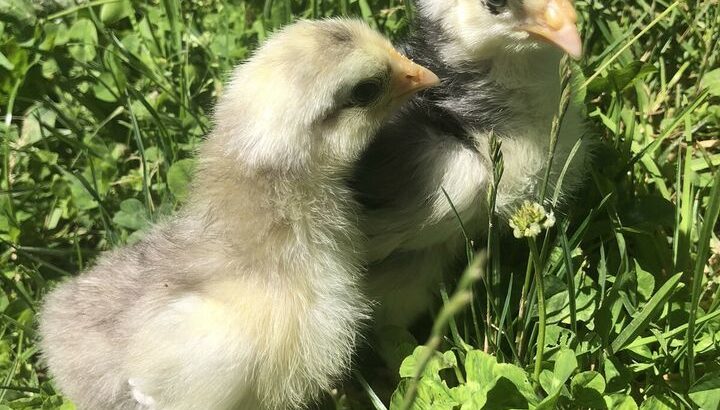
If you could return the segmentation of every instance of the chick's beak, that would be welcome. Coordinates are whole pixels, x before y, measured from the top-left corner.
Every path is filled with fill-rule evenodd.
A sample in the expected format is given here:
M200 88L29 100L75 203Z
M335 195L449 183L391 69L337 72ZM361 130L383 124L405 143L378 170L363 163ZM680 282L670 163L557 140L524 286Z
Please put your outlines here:
M539 36L543 39L558 46L572 57L576 59L580 58L582 54L582 42L577 27L577 14L571 0L525 0L524 6L528 20L527 25L522 28L528 32Z
M392 75L390 84L393 98L402 98L437 85L440 81L437 75L425 67L416 64L407 58L395 52L391 62Z

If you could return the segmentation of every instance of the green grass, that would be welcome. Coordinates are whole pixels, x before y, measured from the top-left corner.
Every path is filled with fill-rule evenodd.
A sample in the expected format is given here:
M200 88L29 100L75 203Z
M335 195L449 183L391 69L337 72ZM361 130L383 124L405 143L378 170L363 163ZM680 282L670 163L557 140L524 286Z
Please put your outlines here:
M720 246L717 221L720 208L720 59L720 6L717 1L578 1L586 47L585 60L568 68L574 73L572 99L584 102L596 137L603 141L589 185L574 210L528 244L489 234L490 254L476 260L459 282L450 279L443 289L444 308L438 310L429 336L392 328L372 339L375 354L391 365L389 371L362 365L333 401L336 408L391 409L564 408L717 409L720 398ZM45 1L42 10L28 0L0 0L0 125L2 165L0 189L0 408L73 408L55 390L38 362L34 328L37 303L56 281L80 272L103 250L136 240L151 221L176 209L184 197L194 149L211 126L208 115L230 68L242 59L274 29L296 17L314 18L338 14L359 15L394 38L406 30L408 11L400 0L150 1ZM544 290L544 309L538 309L537 289ZM506 251L506 243L516 244L516 251ZM523 314L517 314L523 293ZM498 172L502 156L495 155Z

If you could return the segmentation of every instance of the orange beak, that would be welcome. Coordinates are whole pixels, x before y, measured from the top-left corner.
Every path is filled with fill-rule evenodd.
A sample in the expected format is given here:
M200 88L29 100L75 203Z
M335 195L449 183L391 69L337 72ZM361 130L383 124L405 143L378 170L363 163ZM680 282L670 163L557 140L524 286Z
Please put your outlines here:
M430 88L439 84L440 80L436 74L424 67L416 64L407 58L394 51L393 56L390 63L392 74L390 86L392 90L392 96L397 99L409 96L420 91Z
M526 31L538 36L544 40L554 44L569 54L572 58L579 59L582 55L582 42L577 27L577 14L571 0L525 0L524 6L528 20L527 25L522 28Z

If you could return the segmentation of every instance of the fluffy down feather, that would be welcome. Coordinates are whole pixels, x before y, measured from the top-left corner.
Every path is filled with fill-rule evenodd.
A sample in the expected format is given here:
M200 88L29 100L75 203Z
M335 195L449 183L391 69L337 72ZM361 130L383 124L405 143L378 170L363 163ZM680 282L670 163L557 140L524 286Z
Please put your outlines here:
M407 43L402 46L407 55L436 72L441 79L441 86L418 95L385 125L361 160L352 182L366 211L362 226L369 239L369 258L372 262L368 270L370 295L378 301L377 324L406 326L427 309L435 297L442 274L449 274L464 253L464 242L455 213L441 189L446 190L472 238L483 238L487 225L487 191L490 181L489 136L492 132L501 140L505 166L496 203L501 216L506 217L525 199L536 200L545 171L551 123L558 106L560 94L559 63L562 53L558 49L538 40L525 29L530 1L510 0L501 9L493 9L488 2L477 0L416 0L419 12ZM562 127L551 174L549 192L553 193L560 173L574 146L586 133L580 107L571 106ZM584 180L590 151L588 139L583 138L560 188L562 200L573 196ZM542 12L542 7L560 3L567 8L568 0L532 0L532 7Z
M180 214L154 226L140 243L102 255L92 269L62 284L47 296L40 317L41 350L58 387L83 409L198 409L284 409L304 407L341 378L349 367L362 322L369 310L358 285L363 238L357 228L356 205L343 180L390 110L397 107L409 93L431 85L437 78L398 54L386 40L361 23L348 20L329 20L320 22L299 22L274 35L249 61L238 68L216 111L216 127L199 152L199 166L189 201ZM372 104L353 104L354 86L360 82L386 74L388 78ZM411 83L399 84L390 78L403 78Z

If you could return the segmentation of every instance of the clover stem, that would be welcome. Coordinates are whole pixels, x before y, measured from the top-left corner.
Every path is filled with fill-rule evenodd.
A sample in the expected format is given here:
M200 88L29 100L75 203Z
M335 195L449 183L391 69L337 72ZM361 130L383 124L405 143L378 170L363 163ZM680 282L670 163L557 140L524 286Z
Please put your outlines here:
M524 355L524 348L525 320L527 305L528 292L529 292L533 270L534 260L529 259L523 286L521 292L521 296L518 315L518 322L520 329L517 339L518 349L518 354L521 359Z
M535 267L535 276L539 322L538 323L538 334L536 346L536 356L534 372L534 381L539 384L539 379L542 368L543 355L545 343L546 321L546 313L544 289L544 285L542 275L542 267L536 241L534 237L528 239L531 253L533 258L533 263Z

